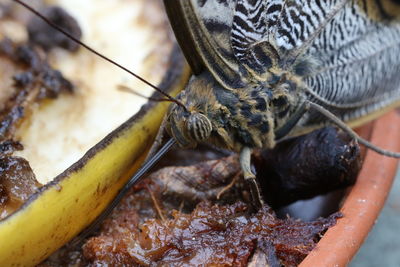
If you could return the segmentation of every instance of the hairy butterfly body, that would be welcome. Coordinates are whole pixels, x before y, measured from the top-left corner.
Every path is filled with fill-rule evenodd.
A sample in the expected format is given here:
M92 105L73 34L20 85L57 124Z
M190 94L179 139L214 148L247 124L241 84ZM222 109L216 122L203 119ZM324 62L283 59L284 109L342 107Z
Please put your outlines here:
M399 14L400 6L389 0L374 1L262 0L164 0L165 5L176 36L195 75L185 90L178 98L185 107L173 105L167 117L166 126L168 131L182 147L194 146L200 142L207 142L217 146L241 152L241 161L245 178L255 178L250 169L250 151L254 148L272 148L281 137L303 134L328 123L325 113L355 126L378 115L383 109L400 105L400 29Z

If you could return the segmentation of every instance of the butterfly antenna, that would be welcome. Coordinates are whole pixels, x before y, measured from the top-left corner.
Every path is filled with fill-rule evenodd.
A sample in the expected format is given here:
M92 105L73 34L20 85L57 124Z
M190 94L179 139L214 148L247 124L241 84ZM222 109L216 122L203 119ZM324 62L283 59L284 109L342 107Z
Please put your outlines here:
M391 151L385 150L374 145L361 137L355 132L347 125L341 120L332 113L321 106L317 104L307 100L306 104L308 107L313 109L331 121L345 132L351 136L353 138L366 147L382 155L395 158L400 158L400 153L393 152Z
M38 11L30 6L24 2L19 0L12 0L21 5L40 18L53 28L59 31L72 40L86 49L121 69L130 74L144 83L151 87L158 92L164 96L172 102L182 107L187 110L185 106L179 101L173 97L163 91L156 86L147 81L143 78L113 60L103 55L73 36L51 21Z
M140 97L147 99L151 101L160 102L167 101L171 102L171 100L170 99L162 98L158 98L150 97L146 96L131 88L124 85L118 85L117 88L120 91L133 94Z

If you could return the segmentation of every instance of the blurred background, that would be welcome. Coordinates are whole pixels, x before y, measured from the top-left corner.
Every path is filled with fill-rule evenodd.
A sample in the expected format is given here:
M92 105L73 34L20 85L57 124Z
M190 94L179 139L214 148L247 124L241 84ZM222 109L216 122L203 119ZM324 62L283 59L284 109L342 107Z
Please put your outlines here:
M398 170L396 178L384 208L381 213L374 227L370 233L367 239L349 266L352 267L367 267L384 266L391 267L400 266L400 234L399 230L400 226L400 170Z

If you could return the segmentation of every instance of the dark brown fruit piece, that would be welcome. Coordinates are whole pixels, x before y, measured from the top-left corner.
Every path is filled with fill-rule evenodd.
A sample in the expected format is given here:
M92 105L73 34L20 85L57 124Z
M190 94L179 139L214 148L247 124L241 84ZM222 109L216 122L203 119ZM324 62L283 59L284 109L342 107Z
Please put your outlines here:
M300 199L305 199L330 192L354 184L361 166L360 150L358 144L350 139L347 135L339 132L334 127L328 127L315 131L309 134L286 141L279 144L272 150L266 150L256 154L253 158L256 167L258 180L263 189L265 199L274 209L291 203Z
M42 47L43 49L48 50L54 47L61 47L70 51L75 51L79 48L78 44L71 40L62 33L58 31L36 16L32 16L32 17L27 26L29 37L30 42L31 42ZM41 13L52 22L79 40L82 36L82 32L76 20L63 9L60 7L55 6L51 6L43 9Z

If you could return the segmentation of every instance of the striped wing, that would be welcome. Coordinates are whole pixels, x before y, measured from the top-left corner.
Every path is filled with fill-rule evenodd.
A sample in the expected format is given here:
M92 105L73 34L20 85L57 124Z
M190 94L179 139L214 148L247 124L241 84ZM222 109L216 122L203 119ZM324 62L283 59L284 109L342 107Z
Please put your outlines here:
M306 53L319 61L314 73L305 79L308 89L308 98L319 103L346 121L352 122L356 125L359 121L391 105L398 105L400 101L400 21L388 12L394 9L385 11L383 6L391 0L383 1L349 1L338 13L315 40ZM311 115L302 122L306 125L317 124L324 120L317 115Z
M236 0L220 0L216 1L204 0L164 0L164 4L176 37L195 75L199 74L206 68L220 84L226 88L241 88L247 83L240 74L236 58L234 57L230 43L230 35L234 9Z

